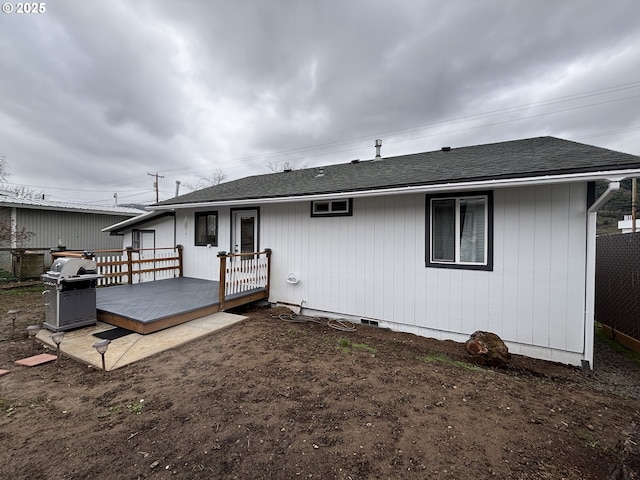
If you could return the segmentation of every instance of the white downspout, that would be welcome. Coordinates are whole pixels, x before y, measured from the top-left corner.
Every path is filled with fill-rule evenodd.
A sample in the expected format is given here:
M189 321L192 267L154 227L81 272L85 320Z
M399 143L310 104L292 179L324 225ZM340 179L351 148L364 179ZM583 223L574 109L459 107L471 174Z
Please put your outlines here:
M596 253L596 232L597 212L620 188L620 180L616 180L610 181L606 190L588 209L587 214L587 223L586 264L585 303L585 313L584 322L585 330L583 364L583 369L593 369L594 337L595 333L594 329L595 315L595 275Z

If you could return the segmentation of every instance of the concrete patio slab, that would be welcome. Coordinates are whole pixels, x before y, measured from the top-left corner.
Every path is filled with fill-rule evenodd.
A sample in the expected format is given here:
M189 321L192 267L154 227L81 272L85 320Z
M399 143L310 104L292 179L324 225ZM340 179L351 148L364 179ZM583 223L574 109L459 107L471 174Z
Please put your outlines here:
M108 371L116 369L161 352L178 346L235 324L247 318L243 316L223 312L219 312L153 333L144 335L134 333L112 340L105 355L105 366ZM116 327L99 321L96 325L66 332L60 346L63 355L102 369L102 360L100 354L92 347L99 339L93 335ZM54 349L56 348L51 336L53 332L41 330L35 338Z

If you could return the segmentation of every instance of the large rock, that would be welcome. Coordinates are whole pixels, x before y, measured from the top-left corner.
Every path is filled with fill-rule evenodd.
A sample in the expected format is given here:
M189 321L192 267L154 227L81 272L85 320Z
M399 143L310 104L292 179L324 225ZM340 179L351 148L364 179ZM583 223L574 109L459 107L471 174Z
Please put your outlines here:
M498 335L490 332L476 331L470 337L465 344L466 351L469 355L469 360L474 363L481 365L496 367L505 367L510 359L511 355L507 347Z

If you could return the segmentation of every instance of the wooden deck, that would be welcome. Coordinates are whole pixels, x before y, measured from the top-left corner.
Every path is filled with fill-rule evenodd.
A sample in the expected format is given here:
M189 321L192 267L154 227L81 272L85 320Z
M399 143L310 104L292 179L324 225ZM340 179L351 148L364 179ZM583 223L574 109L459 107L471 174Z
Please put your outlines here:
M221 311L268 297L267 288L256 288L226 297L223 304L220 303L219 282L185 277L174 278L142 283L99 288L96 293L97 320L143 334L151 333Z

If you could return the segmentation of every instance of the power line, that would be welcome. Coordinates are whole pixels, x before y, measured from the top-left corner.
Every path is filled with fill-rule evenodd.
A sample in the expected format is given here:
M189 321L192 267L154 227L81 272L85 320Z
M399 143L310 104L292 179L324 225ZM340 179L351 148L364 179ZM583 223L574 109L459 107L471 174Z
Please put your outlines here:
M357 150L362 146L346 149L330 150L314 154L308 154L312 151L324 149L328 147L336 147L362 141L369 141L373 138L383 138L413 131L486 119L534 108L540 108L548 106L626 90L640 87L640 81L635 81L622 84L600 88L524 104L506 107L477 114L472 114L434 122L374 134L301 147L294 149L283 150L259 155L241 157L216 163L229 166L237 163L258 160L263 160L296 154L307 153L306 157L311 157ZM563 112L625 100L639 98L639 94L605 101L592 103L555 111L523 117L451 131L439 132L439 134L457 133L461 131L523 120L529 118ZM432 136L429 134L385 143L394 143ZM179 171L196 173L195 169L178 168L165 171Z
M582 92L514 106L506 107L477 114L472 114L434 122L412 126L401 129L375 133L377 134L357 137L302 147L294 149L278 151L261 155L237 158L241 160L265 159L269 157L318 149L334 145L339 145L356 141L365 140L371 140L372 137L386 136L434 126L459 123L474 120L482 119L514 112L529 108L535 108L574 100L634 88L640 87L640 81L636 81L619 85L586 91Z
M113 189L98 190L94 189L83 189L73 188L57 187L37 185L24 184L20 183L20 184L9 182L2 182L3 184L8 185L19 186L23 186L31 188L45 188L49 190L56 190L78 192L106 193L109 193L113 191ZM139 192L139 189L123 190L118 191L131 192Z
M633 131L637 131L640 130L640 126L634 126L636 127L631 127L623 129L615 130L608 131L604 132L595 133L587 135L575 137L576 138L580 139L593 138L602 136L606 136L621 133L625 133Z

